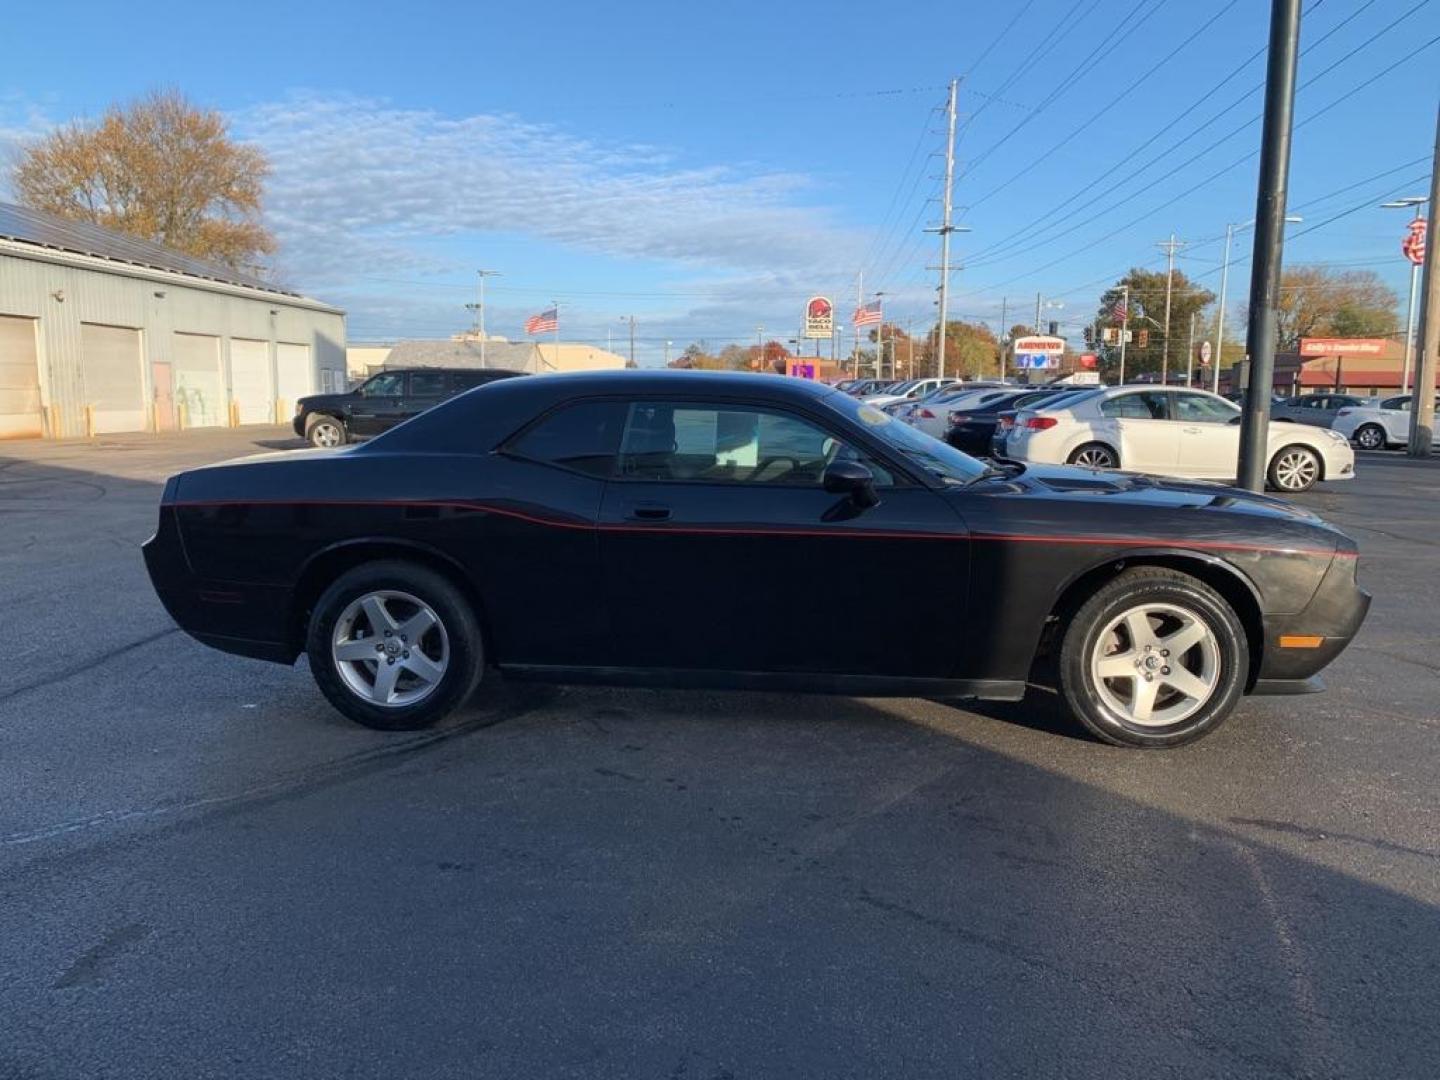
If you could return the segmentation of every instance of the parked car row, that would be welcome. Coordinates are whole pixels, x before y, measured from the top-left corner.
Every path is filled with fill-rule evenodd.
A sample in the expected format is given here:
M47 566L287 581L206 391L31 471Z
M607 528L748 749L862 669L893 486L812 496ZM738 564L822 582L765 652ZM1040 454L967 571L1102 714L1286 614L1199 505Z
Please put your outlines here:
M345 444L355 438L377 435L428 409L477 386L524 373L507 369L426 368L383 371L372 376L351 391L307 396L297 400L292 426L296 433L317 447L331 447Z

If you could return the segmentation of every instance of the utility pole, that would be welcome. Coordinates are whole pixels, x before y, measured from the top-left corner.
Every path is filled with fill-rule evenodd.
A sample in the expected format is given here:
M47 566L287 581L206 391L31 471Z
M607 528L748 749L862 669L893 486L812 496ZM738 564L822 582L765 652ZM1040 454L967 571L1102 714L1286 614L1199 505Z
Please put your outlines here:
M1198 312L1192 311L1187 345L1186 360L1185 386L1190 388L1192 381L1192 369L1194 354L1195 324Z
M1411 414L1408 447L1409 456L1418 458L1430 456L1434 439L1435 410L1434 406L1437 366L1440 355L1440 276L1437 272L1437 244L1435 235L1427 236L1424 262L1422 294L1424 298L1420 316L1418 350L1419 356ZM1437 111L1437 127L1430 193L1431 219L1435 218L1435 208L1440 205L1440 111Z
M1161 385L1168 384L1168 352L1171 329L1171 306L1175 252L1177 248L1185 246L1182 242L1177 241L1173 231L1169 240L1158 245L1166 250L1168 258L1167 267L1164 338L1162 346L1162 376Z
M1276 307L1279 297L1295 94L1301 20L1301 0L1272 0L1267 76L1249 305L1250 314L1246 343L1250 360L1249 383L1243 408L1237 485L1256 492L1263 490L1267 465L1267 440L1276 343Z
M1128 335L1129 299L1130 286L1127 282L1122 288L1122 322L1120 336L1120 351L1118 381L1118 385L1125 385L1126 346Z
M907 338L907 378L914 379L914 360L913 337L913 318L907 320L906 328Z
M952 200L955 154L956 115L958 80L951 78L946 109L947 115L947 135L943 197L942 222L939 230L941 237L941 258L939 292L939 325L937 347L937 375L943 379L945 372L946 330L948 315L948 300L950 269L950 235L954 229L952 225Z
M631 367L635 367L635 316L631 315L626 317L622 317L622 321L628 320L629 326L629 362Z
M764 371L764 347L763 340L764 328L762 324L756 327L757 335L757 371Z
M672 343L668 338L665 342L664 355L664 362L666 367L669 368L670 356L670 350Z
M1041 325L1041 318L1042 296L1038 291L1036 295L1035 314L1032 332L1037 335L1042 334Z

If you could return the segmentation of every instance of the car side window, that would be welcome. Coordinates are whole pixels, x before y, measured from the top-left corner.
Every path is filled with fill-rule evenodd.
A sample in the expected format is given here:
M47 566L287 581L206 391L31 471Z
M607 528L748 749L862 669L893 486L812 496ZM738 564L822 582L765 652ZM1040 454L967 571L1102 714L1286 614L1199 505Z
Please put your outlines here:
M619 476L636 480L821 486L825 467L835 460L859 460L872 469L877 486L893 485L891 474L877 463L867 459L817 425L787 413L722 405L638 402L631 405L620 450Z
M1126 394L1111 398L1101 403L1102 415L1114 418L1150 419L1167 419L1167 412L1163 395L1154 392L1145 391Z
M1401 410L1408 410L1411 398L1407 395L1394 397L1382 401L1380 406L1382 409Z
M420 397L439 397L446 395L447 374L439 372L413 371L410 376L410 395Z
M1174 395L1174 400L1177 420L1187 422L1228 423L1238 414L1236 410L1213 398L1200 394L1180 392Z
M613 401L582 401L565 406L545 416L522 432L507 445L505 452L531 461L553 465L600 478L610 477L626 413L625 404Z
M360 389L364 397L398 397L403 394L405 376L404 372L387 372L375 376L368 380Z

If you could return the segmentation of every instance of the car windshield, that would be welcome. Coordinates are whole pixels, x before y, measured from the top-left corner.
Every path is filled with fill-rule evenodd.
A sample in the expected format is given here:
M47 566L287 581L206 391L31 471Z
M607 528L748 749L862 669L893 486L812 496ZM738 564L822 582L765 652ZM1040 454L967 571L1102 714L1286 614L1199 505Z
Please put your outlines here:
M944 482L962 485L978 478L986 473L986 466L969 456L907 424L898 421L883 411L840 394L834 394L825 399L829 405L866 428L872 434L916 466Z

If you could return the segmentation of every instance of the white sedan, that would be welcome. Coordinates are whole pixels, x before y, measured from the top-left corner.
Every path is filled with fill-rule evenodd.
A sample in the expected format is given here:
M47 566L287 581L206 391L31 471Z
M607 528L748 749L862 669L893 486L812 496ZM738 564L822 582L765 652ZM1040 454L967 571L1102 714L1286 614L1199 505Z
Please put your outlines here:
M881 407L908 399L916 399L929 395L954 381L934 377L908 380L892 386L883 392L867 396L862 399L866 404Z
M1341 408L1336 415L1332 429L1365 450L1376 450L1408 444L1410 417L1414 395L1401 395L1385 399L1377 404Z
M1194 389L1124 386L1067 396L1053 408L1043 407L1018 413L1006 439L1004 451L1006 457L1037 462L1078 464L1097 468L1124 468L1128 471L1233 482L1237 474L1240 433L1240 407L1214 394ZM1267 477L1271 486L1287 493L1303 492L1321 480L1353 479L1355 455L1346 438L1330 430L1285 423L1272 423L1268 430Z

